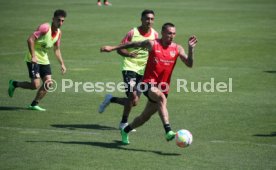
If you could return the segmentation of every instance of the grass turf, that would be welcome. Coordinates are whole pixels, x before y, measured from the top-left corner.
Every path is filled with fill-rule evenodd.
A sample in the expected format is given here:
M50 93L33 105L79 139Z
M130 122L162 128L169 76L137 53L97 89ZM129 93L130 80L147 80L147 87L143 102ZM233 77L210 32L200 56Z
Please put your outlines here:
M271 0L260 1L256 0L212 0L208 1L196 0L146 1L112 0L113 7L98 7L95 2L86 0L78 1L71 0L23 1L10 0L0 3L1 18L0 65L1 78L0 87L0 169L275 169L276 147L275 135L276 127L275 105L276 93L275 25L275 2ZM186 48L188 36L193 34L197 35L199 42L196 48L194 68L189 69L178 61L172 79L172 89L169 96L168 105L171 124L174 130L185 128L193 133L194 141L190 148L180 149L172 142L166 142L163 135L164 131L157 115L134 133L130 134L131 145L122 147L117 129L123 107L111 104L103 115L97 114L97 108L106 93L85 92L80 85L62 92L60 85L63 79L70 79L75 82L121 82L120 63L121 57L115 53L99 54L99 46L108 44L117 45L129 29L140 24L140 12L147 8L153 9L156 15L154 28L158 31L164 22L173 22L177 28L177 36L175 40ZM26 39L39 24L51 21L52 13L57 8L67 9L68 15L63 27L62 52L68 71L65 76L61 76L58 63L50 51L53 75L58 84L57 91L47 94L40 105L46 108L47 112L29 111L25 109L35 96L35 91L17 89L12 99L7 96L8 79L28 80L27 69L23 59L27 46ZM185 79L189 82L209 82L212 77L217 82L227 82L230 77L233 81L233 92L221 93L217 92L209 93L177 92L176 79ZM139 105L133 109L130 120L141 112L146 102L146 97L142 97ZM124 96L124 93L116 92L113 95Z

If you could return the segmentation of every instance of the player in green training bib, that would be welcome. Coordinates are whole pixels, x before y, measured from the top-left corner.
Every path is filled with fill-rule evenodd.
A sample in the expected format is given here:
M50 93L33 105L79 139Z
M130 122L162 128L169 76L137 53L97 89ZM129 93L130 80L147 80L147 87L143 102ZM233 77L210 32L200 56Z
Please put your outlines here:
M132 48L128 49L123 49L116 51L123 56L122 65L122 73L124 82L127 84L126 91L126 97L121 98L119 97L114 97L110 94L106 95L104 100L99 107L99 113L102 113L109 104L110 103L116 103L124 106L124 108L121 121L119 125L119 129L123 129L124 127L128 125L128 116L131 111L132 107L137 105L139 99L141 94L136 88L138 83L141 82L144 72L148 57L148 50L143 48ZM154 20L155 15L153 10L144 10L141 15L141 25L130 30L121 42L122 44L130 42L134 42L148 40L153 40L158 38L158 34L152 27Z
M62 75L66 72L66 68L64 64L60 49L61 32L60 28L63 24L66 16L66 12L60 9L55 11L52 19L52 23L45 23L40 25L34 33L29 36L28 41L28 46L29 52L25 56L25 61L27 65L31 82L26 82L28 81L21 82L13 80L9 80L9 86L8 93L10 97L14 97L13 96L15 89L19 87L25 89L38 90L36 95L30 106L28 106L28 109L41 111L45 111L47 110L37 105L42 99L46 95L47 91L52 84L51 71L50 63L48 57L48 50L53 47L55 55L61 66ZM41 87L40 85L41 79L43 83Z

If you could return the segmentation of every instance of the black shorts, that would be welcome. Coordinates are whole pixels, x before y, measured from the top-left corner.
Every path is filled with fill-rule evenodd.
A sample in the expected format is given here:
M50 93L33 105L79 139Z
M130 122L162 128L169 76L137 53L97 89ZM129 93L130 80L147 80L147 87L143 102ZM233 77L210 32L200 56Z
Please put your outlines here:
M137 73L133 71L128 71L124 70L123 72L122 70L123 79L125 84L127 85L125 89L126 90L126 94L128 97L129 93L131 93L135 91L137 91L137 95L141 96L139 95L142 93L138 91L137 88L137 84L141 82L143 77L144 76L140 75ZM133 86L130 85L133 83L135 83L135 85Z
M50 75L51 75L51 69L50 64L46 65L44 65L33 63L27 62L27 65L29 73L29 77L32 79L42 78L42 80L45 76Z
M147 83L143 84L141 86L141 91L143 91L143 93L148 99L150 101L154 103L155 103L157 102L153 100L149 97L148 93L152 86L151 84ZM168 95L168 94L163 93L167 99ZM148 87L145 87L146 86Z

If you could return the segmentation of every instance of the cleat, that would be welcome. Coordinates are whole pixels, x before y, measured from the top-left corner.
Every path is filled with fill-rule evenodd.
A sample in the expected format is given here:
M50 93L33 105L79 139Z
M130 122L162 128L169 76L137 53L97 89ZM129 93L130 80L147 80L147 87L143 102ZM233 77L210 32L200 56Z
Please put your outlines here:
M125 132L124 129L121 129L121 130L122 144L127 145L130 143L128 137L128 133Z
M128 123L120 123L119 126L119 130L121 130L125 128L127 125L128 127ZM136 132L136 129L132 129L131 132Z
M110 101L113 96L111 94L107 94L105 97L104 101L100 104L98 111L99 113L103 113L105 109L110 103Z
M99 6L102 6L101 2L97 2L98 7Z
M165 134L165 137L167 141L170 141L174 139L176 134L175 132L171 131L169 131L169 132Z
M39 107L41 106L35 105L37 106L30 106L32 105L28 106L28 109L31 110L42 111L46 111L46 109Z
M11 80L9 82L8 94L10 97L14 97L13 96L15 89L14 84L13 86L13 82L15 81Z
M103 3L105 4L103 5L108 6L112 6L112 4L107 1Z

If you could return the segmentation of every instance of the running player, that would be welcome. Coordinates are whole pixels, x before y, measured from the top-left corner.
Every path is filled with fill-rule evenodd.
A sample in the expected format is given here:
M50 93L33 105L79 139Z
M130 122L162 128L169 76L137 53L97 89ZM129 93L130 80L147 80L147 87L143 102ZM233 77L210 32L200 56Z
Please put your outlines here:
M27 41L29 50L25 57L25 60L28 68L30 80L32 81L28 82L26 81L22 82L11 80L9 82L9 86L8 93L10 97L14 97L13 96L15 89L19 87L25 89L29 89L34 90L38 89L37 93L33 101L28 107L28 109L42 111L47 111L38 105L43 98L46 94L48 89L52 84L51 71L50 63L48 57L48 53L47 55L49 49L54 46L54 52L61 66L61 70L63 74L67 71L61 54L60 48L61 32L60 28L63 24L66 16L66 12L60 9L55 11L52 19L52 23L45 23L40 25L34 33L30 35ZM40 86L40 80L44 81L43 82L42 86Z
M143 112L138 116L127 126L121 130L122 142L124 144L129 144L128 133L133 129L138 127L142 125L151 118L154 113L158 112L164 127L165 131L165 137L167 141L171 140L175 137L175 133L171 129L169 121L169 114L167 108L167 99L169 88L171 76L176 63L178 57L189 67L193 67L193 60L194 48L197 42L197 38L195 36L191 36L188 41L188 56L185 52L182 46L172 42L176 34L176 29L173 23L165 23L162 27L162 35L161 39L141 41L142 42L134 42L120 45L116 46L105 46L101 48L101 52L110 52L114 50L125 48L141 47L149 49L149 57L147 63L142 85L142 90L145 96L147 96L148 100Z
M131 48L127 49L120 49L116 52L123 56L122 65L122 69L123 81L128 85L126 89L126 97L120 98L122 97L114 97L110 94L106 95L104 100L99 107L99 113L102 113L109 104L110 103L116 103L124 106L124 108L121 121L119 125L119 129L123 129L124 127L128 125L128 118L131 111L132 107L136 106L139 100L141 92L137 91L136 86L142 79L148 57L148 50L143 48ZM123 44L127 43L148 40L152 40L158 38L158 34L152 27L154 20L154 15L155 17L154 11L150 10L144 10L141 15L141 25L130 30L124 38L121 43Z

